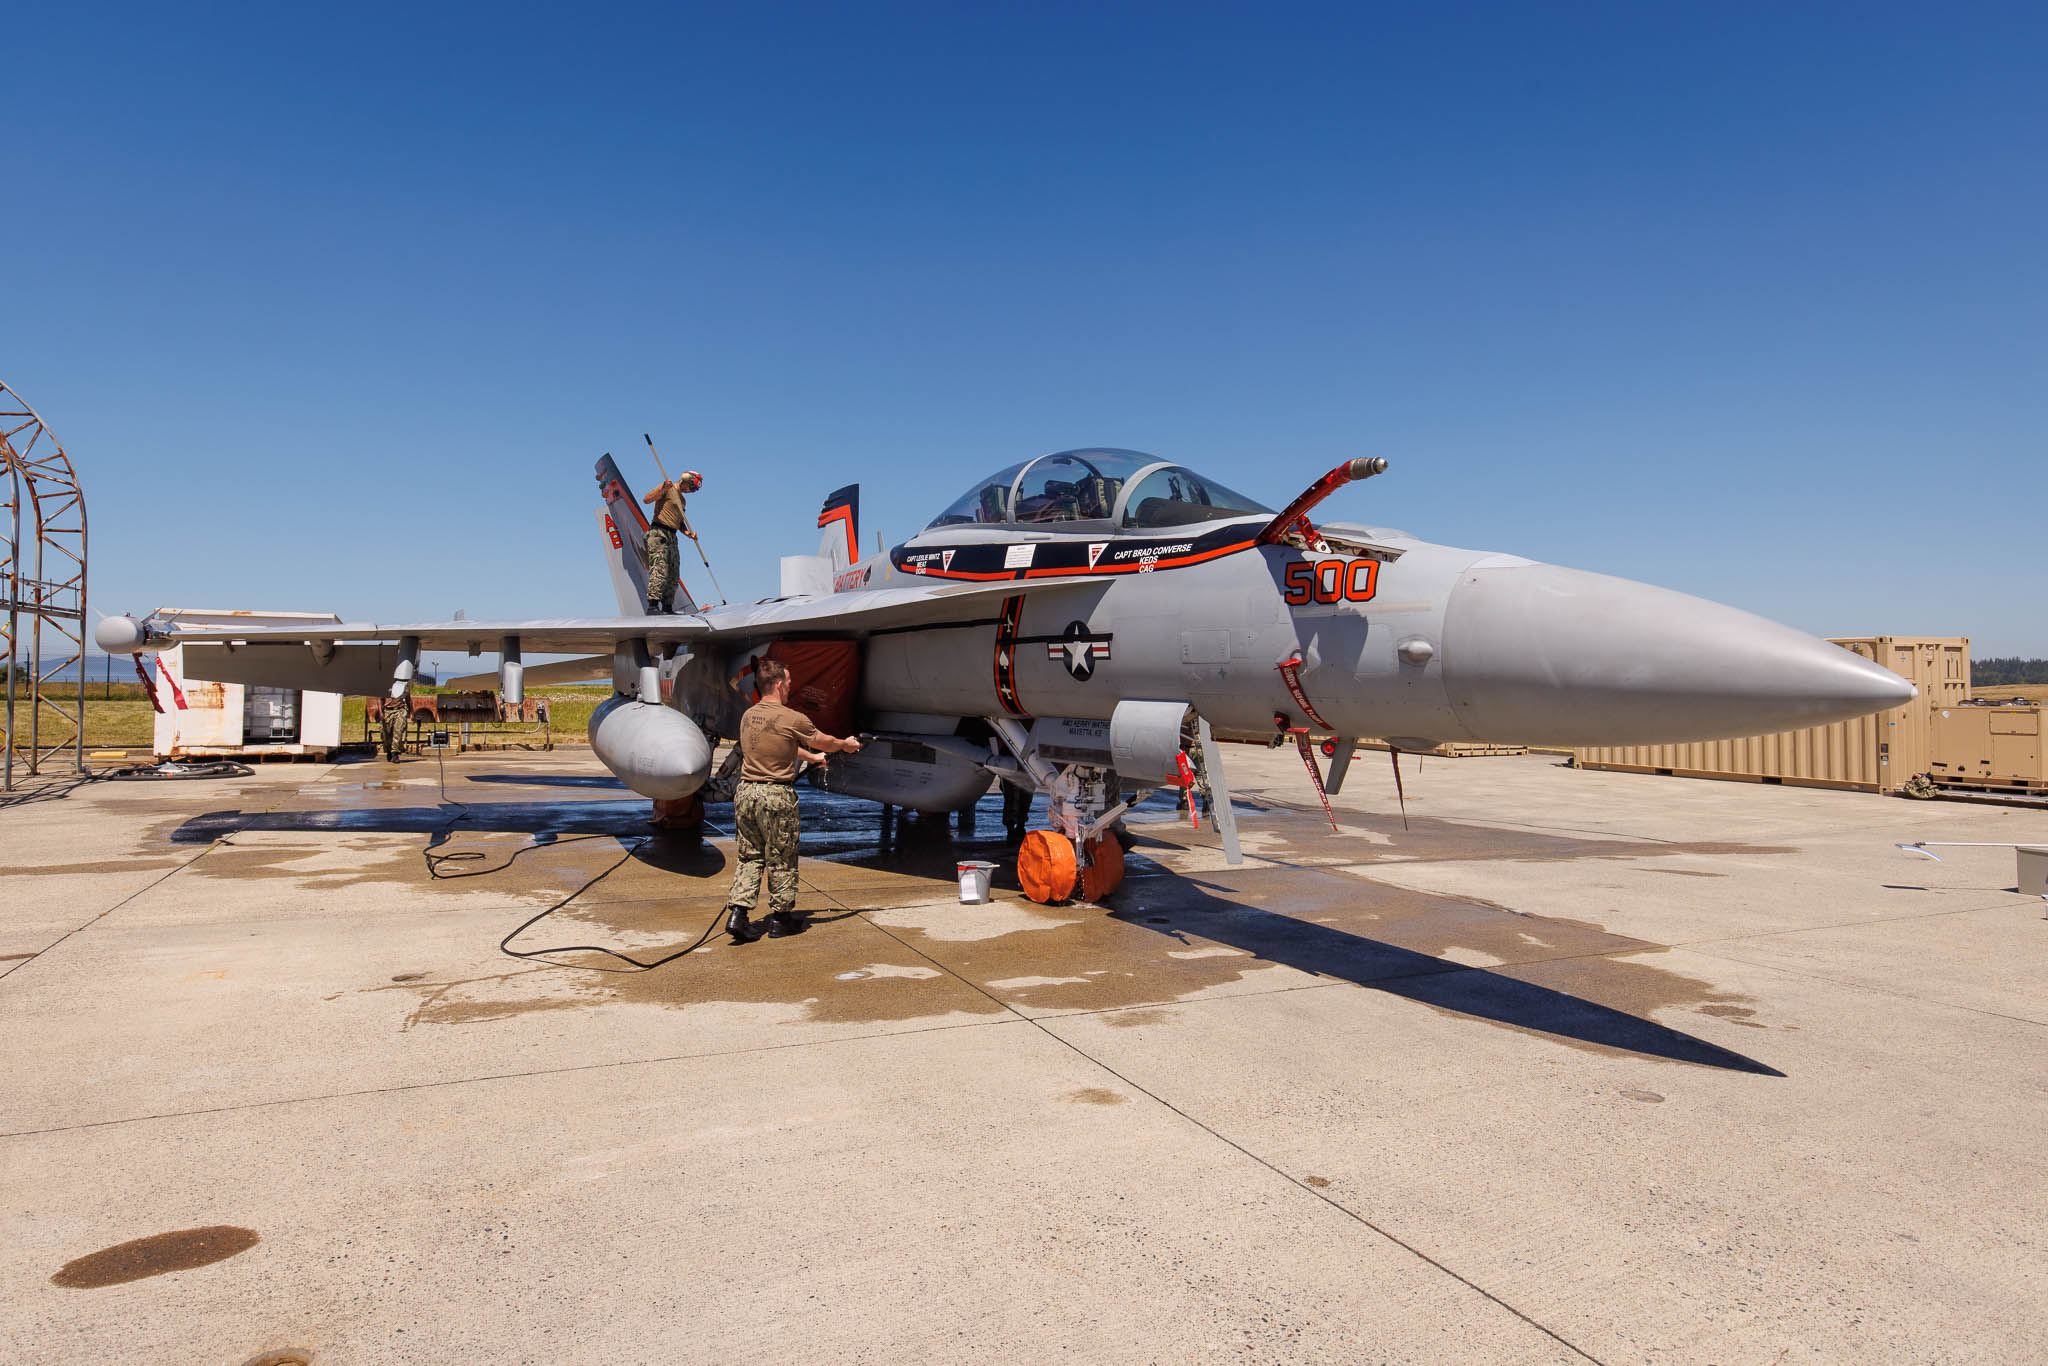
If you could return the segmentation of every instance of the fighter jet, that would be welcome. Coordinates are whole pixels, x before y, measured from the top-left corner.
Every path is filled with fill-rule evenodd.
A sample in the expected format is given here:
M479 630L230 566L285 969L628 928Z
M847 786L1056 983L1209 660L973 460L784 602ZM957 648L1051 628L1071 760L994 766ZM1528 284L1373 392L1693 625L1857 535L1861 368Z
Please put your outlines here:
M1122 869L1110 828L1136 800L1204 774L1228 857L1238 858L1221 741L1297 745L1318 790L1326 786L1310 741L1332 758L1328 788L1339 786L1359 736L1385 737L1398 753L1452 740L1564 746L1681 742L1785 731L1894 708L1916 695L1908 681L1833 644L1734 608L1635 582L1486 551L1451 548L1381 527L1311 518L1333 493L1388 469L1384 458L1356 459L1327 472L1278 511L1180 463L1106 447L1043 454L977 481L904 544L861 556L858 485L825 499L819 553L783 559L779 597L704 609L681 587L676 615L645 615L645 515L611 457L597 462L598 522L622 615L589 619L194 628L147 617L107 618L95 638L110 655L184 645L188 677L357 694L404 691L424 650L497 654L496 685L514 702L528 683L611 678L615 695L592 715L589 740L599 763L677 820L699 812L719 741L735 740L754 662L769 654L792 666L794 701L829 731L869 737L861 754L834 758L818 777L830 791L934 814L965 809L1000 782L1020 814L1043 793L1048 828L1024 836L1042 899L1109 895ZM526 672L522 652L580 655Z

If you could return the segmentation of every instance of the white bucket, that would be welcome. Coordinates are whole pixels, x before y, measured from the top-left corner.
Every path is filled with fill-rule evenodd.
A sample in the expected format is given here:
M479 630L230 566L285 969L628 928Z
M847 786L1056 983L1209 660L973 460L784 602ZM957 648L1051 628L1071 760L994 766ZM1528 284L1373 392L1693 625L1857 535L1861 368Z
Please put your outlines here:
M2016 850L2018 890L2023 893L2048 898L2048 847L2018 846Z
M964 861L957 864L959 884L959 899L962 904L983 904L990 900L991 877L996 865L992 863L980 861Z

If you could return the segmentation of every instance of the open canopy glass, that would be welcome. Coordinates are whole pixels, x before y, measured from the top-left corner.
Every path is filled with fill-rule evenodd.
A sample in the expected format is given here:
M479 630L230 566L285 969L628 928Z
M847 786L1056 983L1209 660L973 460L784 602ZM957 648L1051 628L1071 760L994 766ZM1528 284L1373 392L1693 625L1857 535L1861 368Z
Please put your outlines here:
M1181 466L1140 452L1099 448L1059 452L1009 467L977 483L930 523L927 530L962 525L1045 525L1084 522L1133 529L1167 528L1227 518L1273 513L1270 508Z

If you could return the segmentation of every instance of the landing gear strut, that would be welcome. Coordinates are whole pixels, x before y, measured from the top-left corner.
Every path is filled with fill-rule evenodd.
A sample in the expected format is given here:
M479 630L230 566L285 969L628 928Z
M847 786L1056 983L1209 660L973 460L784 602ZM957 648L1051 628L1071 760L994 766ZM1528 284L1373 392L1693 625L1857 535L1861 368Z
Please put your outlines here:
M1056 767L1023 743L1020 731L1012 745L1040 789L1048 795L1047 821L1052 828L1022 835L1018 860L1019 881L1029 898L1044 905L1064 901L1078 892L1084 900L1099 901L1114 892L1123 878L1123 848L1111 828L1128 808L1114 770L1076 763ZM1022 794L1021 809L1028 815L1029 794ZM1006 789L1006 825L1011 811Z
M1075 894L1094 902L1111 895L1122 882L1127 838L1119 822L1135 802L1160 787L1197 786L1209 803L1222 838L1228 864L1242 862L1219 755L1207 722L1197 717L1192 740L1183 735L1179 753L1168 743L1166 776L1127 796L1117 771L1099 762L1056 763L1035 745L1033 735L1013 717L987 716L991 770L1004 778L1003 815L1006 831L1019 844L1018 877L1028 897L1043 904L1062 901ZM1033 791L1047 794L1046 829L1024 833ZM1141 772L1158 773L1159 754L1151 754ZM1184 757L1191 746L1196 751L1194 760ZM1010 758L1000 756L999 747L1008 749Z

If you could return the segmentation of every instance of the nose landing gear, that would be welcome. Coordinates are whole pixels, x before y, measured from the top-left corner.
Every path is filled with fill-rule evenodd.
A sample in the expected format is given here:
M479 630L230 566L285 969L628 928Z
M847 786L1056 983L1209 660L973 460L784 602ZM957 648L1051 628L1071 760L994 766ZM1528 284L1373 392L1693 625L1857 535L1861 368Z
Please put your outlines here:
M1054 762L1034 744L1033 735L1011 717L987 717L990 730L1011 755L1004 783L1004 824L1011 839L1019 843L1018 876L1027 897L1041 904L1052 904L1076 896L1098 903L1118 890L1125 874L1125 838L1119 822L1135 801L1161 787L1200 792L1221 835L1227 862L1235 867L1242 859L1216 745L1206 721L1196 719L1192 758L1186 756L1191 742L1182 740L1178 780L1154 781L1127 798L1117 771L1098 762ZM1047 794L1046 829L1025 833L1033 790Z
M1099 902L1119 888L1124 874L1124 847L1113 832L1105 831L1084 841L1078 851L1074 842L1056 831L1038 830L1024 835L1018 854L1018 879L1028 898L1040 904L1057 904L1079 894L1081 900Z

